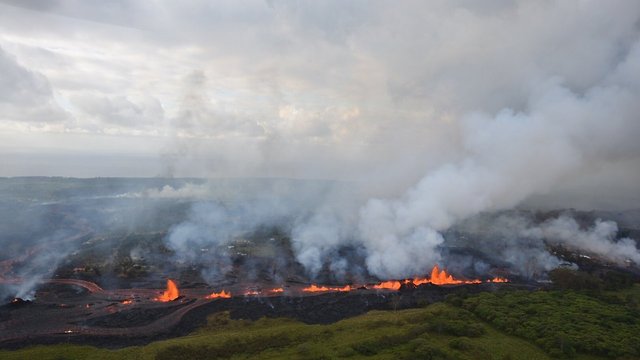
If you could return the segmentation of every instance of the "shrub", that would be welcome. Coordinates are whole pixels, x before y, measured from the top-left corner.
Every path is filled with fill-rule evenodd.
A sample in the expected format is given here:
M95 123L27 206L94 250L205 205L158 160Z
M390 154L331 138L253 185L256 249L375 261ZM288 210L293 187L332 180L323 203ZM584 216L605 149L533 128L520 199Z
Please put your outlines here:
M416 348L416 349L412 357L413 359L428 360L445 360L450 358L446 352L439 348L431 345L424 344Z
M472 348L473 348L473 346L469 339L466 337L461 337L454 339L449 342L449 346L453 349L460 350L468 350Z

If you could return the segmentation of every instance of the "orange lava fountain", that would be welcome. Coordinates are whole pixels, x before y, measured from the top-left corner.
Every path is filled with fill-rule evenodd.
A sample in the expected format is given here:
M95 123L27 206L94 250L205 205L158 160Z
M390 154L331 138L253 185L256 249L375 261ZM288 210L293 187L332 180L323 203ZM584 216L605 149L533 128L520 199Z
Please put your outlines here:
M492 278L494 279L488 280L488 282L497 283L504 283L509 282L509 280L505 278L497 277Z
M462 280L454 279L452 275L445 273L447 272L443 269L441 272L436 264L431 273L430 282L435 285L461 284L477 284L482 282L479 280Z
M226 298L231 298L231 296L230 292L225 292L227 291L223 290L222 291L218 293L214 292L209 295L206 297L207 299Z
M155 300L163 302L166 302L174 300L179 297L179 292L178 288L176 284L173 280L169 279L167 281L167 288L162 295L161 295L155 299Z

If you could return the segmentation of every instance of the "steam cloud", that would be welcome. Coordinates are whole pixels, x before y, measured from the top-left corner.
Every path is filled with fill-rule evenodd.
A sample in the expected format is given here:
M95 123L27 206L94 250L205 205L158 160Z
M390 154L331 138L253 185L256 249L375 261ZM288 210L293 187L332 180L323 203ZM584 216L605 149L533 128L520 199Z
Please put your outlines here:
M432 232L445 230L458 221L484 211L493 211L511 208L533 195L543 194L592 161L615 158L619 150L634 141L621 129L637 127L638 99L637 87L629 88L609 80L621 76L617 70L605 83L611 83L591 88L580 97L554 81L535 89L527 105L527 113L504 109L493 117L486 114L469 114L463 121L461 136L465 155L460 161L446 164L430 172L400 198L388 200L372 199L362 208L360 228L364 244L371 251L370 259L383 259L367 261L372 272L379 275L401 276L420 271L415 261L403 261L417 254L437 254L436 247L441 243ZM389 248L395 248L395 257L384 253ZM424 240L415 240L419 232ZM624 74L625 80L635 75Z

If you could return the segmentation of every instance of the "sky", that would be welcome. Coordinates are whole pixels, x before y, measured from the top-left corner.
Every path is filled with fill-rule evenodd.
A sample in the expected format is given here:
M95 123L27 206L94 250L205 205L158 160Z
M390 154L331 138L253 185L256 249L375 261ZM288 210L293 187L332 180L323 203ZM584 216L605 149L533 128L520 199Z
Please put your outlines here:
M538 204L558 203L580 207L637 207L640 191L640 1L405 1L118 1L72 0L34 1L4 0L0 2L0 176L42 175L83 177L110 176L281 177L365 181L370 193L381 197L428 196L443 183L454 185L461 195L484 193L476 208L503 208L525 200ZM457 199L443 199L448 210ZM447 214L433 223L448 224Z

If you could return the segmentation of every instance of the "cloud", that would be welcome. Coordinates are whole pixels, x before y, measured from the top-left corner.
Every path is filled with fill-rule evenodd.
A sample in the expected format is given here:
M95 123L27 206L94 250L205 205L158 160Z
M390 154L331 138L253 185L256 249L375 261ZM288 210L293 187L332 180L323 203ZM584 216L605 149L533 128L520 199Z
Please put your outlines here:
M135 102L127 97L121 95L109 96L105 97L98 95L79 94L70 98L74 105L88 118L95 119L103 124L137 128L145 128L157 126L162 126L165 120L164 115L164 110L158 100L149 96L142 96Z
M40 73L32 71L19 64L15 58L0 47L0 86L0 112L4 121L11 121L26 122L35 125L45 123L57 123L65 120L69 116L58 105L55 101L51 87L47 78Z

